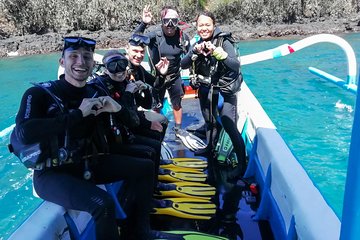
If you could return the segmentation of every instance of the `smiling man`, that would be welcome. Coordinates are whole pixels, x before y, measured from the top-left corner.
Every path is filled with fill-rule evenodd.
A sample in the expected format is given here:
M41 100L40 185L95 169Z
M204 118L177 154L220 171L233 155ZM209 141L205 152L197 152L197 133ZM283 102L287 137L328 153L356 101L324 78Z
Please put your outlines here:
M150 38L144 35L140 34L132 34L128 42L126 50L126 56L129 61L129 66L128 70L131 79L139 80L145 83L149 86L153 86L156 79L152 74L145 70L145 69L141 64L144 59L145 54L145 50L147 46L150 42ZM165 135L168 123L167 117L153 111L139 111L139 116L142 122L143 129L136 128L132 129L134 133L142 135L148 137L153 138L159 141L162 141ZM141 107L143 109L151 109L153 105L153 92L151 87L149 87L136 96L136 103L137 107Z
M174 131L177 136L182 133L181 125L182 121L182 108L181 101L184 94L182 87L182 81L180 73L180 66L181 56L187 52L189 48L189 37L178 27L179 21L179 15L176 9L170 6L164 6L161 11L161 26L154 31L145 34L150 40L148 46L150 55L150 59L149 59L152 70L157 79L154 84L153 92L156 103L154 109L159 112L161 110L166 90L168 91L173 110L175 124ZM136 28L135 33L143 33L152 19L152 15L147 5L143 10L142 21L140 25Z

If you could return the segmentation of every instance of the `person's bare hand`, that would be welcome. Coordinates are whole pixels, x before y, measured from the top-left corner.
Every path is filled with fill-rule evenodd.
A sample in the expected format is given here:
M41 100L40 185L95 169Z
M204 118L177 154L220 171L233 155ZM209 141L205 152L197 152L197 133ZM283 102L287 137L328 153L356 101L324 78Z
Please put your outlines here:
M103 96L98 98L101 103L102 103L102 107L97 109L95 115L98 115L103 112L109 112L107 113L115 112L119 112L122 108L120 104L118 103L113 99L109 96Z
M142 13L142 20L145 24L149 24L151 22L152 18L152 14L150 10L150 6L149 5L145 5L145 6Z
M201 54L205 56L211 55L214 50L216 47L210 41L206 41L198 44L195 44L194 48L194 52Z
M161 57L160 61L155 65L156 69L159 71L161 75L166 75L168 71L169 63L168 59L165 57Z
M196 43L193 48L193 52L194 52L198 54L200 54L203 48L203 44L201 43Z
M204 44L206 49L208 49L211 53L215 50L216 46L210 41L205 41Z
M102 102L97 98L84 98L81 103L79 107L80 111L81 110L83 117L86 117L92 114L95 115L96 115L96 113L97 109L102 108Z

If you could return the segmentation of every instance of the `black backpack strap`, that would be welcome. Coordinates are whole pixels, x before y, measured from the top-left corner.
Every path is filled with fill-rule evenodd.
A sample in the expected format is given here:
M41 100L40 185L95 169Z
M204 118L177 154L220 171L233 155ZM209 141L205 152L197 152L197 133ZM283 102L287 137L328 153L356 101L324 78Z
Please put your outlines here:
M158 50L159 58L161 58L161 56L160 47L161 43L165 41L165 36L164 38L163 33L161 30L157 30L159 31L156 31L156 43Z
M105 94L109 96L111 96L111 91L113 88L113 87L103 76L99 76L96 80L97 81L92 81L87 84L97 91Z
M48 167L57 166L61 164L59 161L60 156L59 155L60 151L63 154L67 154L67 152L62 152L59 150L62 149L67 149L69 142L69 134L67 129L65 132L64 146L60 148L59 146L58 139L57 137L51 137L50 141L51 157L51 161L53 162L49 163L49 162L45 163L47 168ZM53 99L59 108L62 113L64 113L68 111L66 107L63 103L61 99L56 95L59 94L58 86L57 88L55 81L47 81L49 82L37 83L30 83L42 89L48 93ZM62 158L67 158L69 157L64 155Z
M221 34L217 35L219 36L213 40L213 43L215 46L216 47L222 46L224 39L221 32ZM217 72L219 61L216 60L215 63L210 66L210 76L211 76Z
M56 88L54 81L47 81L49 82L37 83L32 82L31 84L42 89L48 93L53 99L58 106L61 111L62 112L64 113L65 112L65 108L64 104L63 104L61 99L55 94Z
M164 42L164 37L162 35L162 30L160 29L155 32L155 38L156 46L158 50L159 60L161 57L160 46L162 42L163 40ZM149 47L145 47L147 48L147 54L149 57L149 59L151 71L150 71L153 76L156 76L156 70L155 65L153 61L153 56L151 56L150 52Z
M179 29L180 41L180 46L182 50L182 54L185 55L187 52L187 47L189 44L189 42L185 37L184 31L181 29Z

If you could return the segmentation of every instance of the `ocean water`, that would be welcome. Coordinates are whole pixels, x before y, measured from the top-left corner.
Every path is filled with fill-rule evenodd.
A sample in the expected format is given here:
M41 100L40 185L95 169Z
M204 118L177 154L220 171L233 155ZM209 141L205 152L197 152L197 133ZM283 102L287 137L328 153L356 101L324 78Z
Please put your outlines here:
M347 63L343 50L336 45L328 43L319 43L284 57L248 65L242 67L244 78L248 85L264 108L295 155L338 216L341 217L347 163L353 117L353 110L356 96L308 72L308 67L315 67L346 80L347 72ZM8 153L7 147L9 136L23 92L29 87L31 82L38 82L57 79L57 63L60 53L46 55L19 57L7 59L0 59L0 102L1 106L0 125L0 239L6 239L42 201L32 195L30 172L12 155ZM242 55L249 54L273 48L286 43L292 43L300 39L243 41L238 45ZM355 51L358 61L360 57L360 34L347 34L341 36L351 44Z

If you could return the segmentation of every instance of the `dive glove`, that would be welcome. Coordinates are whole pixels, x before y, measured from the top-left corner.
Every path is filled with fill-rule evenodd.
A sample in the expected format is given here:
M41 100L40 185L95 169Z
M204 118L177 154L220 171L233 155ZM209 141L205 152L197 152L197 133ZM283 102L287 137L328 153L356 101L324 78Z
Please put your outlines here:
M222 47L216 47L213 52L212 54L215 58L215 59L219 61L224 60L228 57L228 53L225 51L224 50Z

